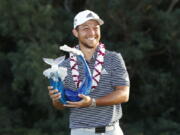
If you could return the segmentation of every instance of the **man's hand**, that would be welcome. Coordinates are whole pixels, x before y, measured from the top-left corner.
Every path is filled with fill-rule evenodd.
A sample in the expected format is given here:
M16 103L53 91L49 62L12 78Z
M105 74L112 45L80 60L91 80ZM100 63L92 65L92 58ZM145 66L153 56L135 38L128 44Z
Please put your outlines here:
M60 91L59 93L57 89L53 89L53 87L52 86L48 86L49 94L49 95L53 102L59 102L59 99L61 98L61 94Z
M89 107L90 106L92 102L92 98L88 96L82 95L84 94L80 94L78 95L81 99L82 97L82 100L77 102L73 102L67 101L68 104L63 105L66 107L80 108L85 107Z
M57 89L53 89L53 87L52 86L48 86L49 94L49 95L52 100L53 106L58 109L62 109L60 110L64 109L64 105L59 102L60 97L61 99L61 95L60 91L59 93Z

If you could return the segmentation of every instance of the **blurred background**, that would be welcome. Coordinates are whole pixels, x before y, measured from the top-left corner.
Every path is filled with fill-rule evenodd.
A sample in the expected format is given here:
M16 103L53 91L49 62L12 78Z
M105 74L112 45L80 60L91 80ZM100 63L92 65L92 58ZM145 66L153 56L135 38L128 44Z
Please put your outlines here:
M80 10L89 9L95 11L104 20L105 24L101 26L102 34L102 42L106 44L106 48L110 50L120 52L125 60L131 81L131 90L129 102L122 105L124 115L120 123L126 135L180 135L180 114L178 110L180 107L180 4L179 0L16 0L0 0L0 135L68 135L68 110L61 111L54 109L51 105L51 100L49 99L47 87L49 84L47 79L42 74L43 70L49 67L42 60L43 57L55 58L64 55L58 48L60 45L67 44L71 46L76 45L77 41L72 34L73 22L73 18Z

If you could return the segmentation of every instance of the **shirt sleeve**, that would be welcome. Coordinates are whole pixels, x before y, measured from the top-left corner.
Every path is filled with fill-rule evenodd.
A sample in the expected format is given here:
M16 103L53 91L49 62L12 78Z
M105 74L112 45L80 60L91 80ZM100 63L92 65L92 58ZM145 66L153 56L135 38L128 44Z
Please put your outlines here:
M112 80L111 78L112 82L112 85L113 87L118 86L129 86L130 84L129 76L126 68L125 63L120 53L116 53L114 52L111 60L112 62L112 75L111 73Z

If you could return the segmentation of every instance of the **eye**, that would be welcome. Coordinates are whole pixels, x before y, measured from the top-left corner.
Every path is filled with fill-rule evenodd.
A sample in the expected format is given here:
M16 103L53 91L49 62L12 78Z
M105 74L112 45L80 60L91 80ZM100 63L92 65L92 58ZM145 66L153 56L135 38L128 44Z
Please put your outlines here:
M88 31L90 29L88 27L84 27L83 29L84 31Z
M93 28L95 29L93 30L97 30L96 31L100 28L97 26Z

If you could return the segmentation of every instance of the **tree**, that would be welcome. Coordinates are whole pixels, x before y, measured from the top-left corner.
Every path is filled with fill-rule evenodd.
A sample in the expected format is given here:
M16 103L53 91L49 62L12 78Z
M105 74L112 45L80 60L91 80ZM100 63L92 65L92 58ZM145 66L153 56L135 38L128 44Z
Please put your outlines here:
M139 1L135 0L110 0L101 0L97 1L93 0L64 0L60 1L56 0L51 1L39 0L21 0L17 1L9 0L4 1L0 0L0 71L0 80L1 84L0 97L0 121L4 121L0 125L0 132L2 135L15 134L38 134L38 135L58 133L62 135L68 135L68 130L64 132L64 128L68 129L68 111L58 111L52 108L48 95L47 89L48 81L42 74L43 70L49 67L41 61L43 57L55 58L64 54L58 50L59 45L67 44L71 46L77 44L71 33L73 18L76 13L84 9L89 9L98 13L105 23L102 27L102 40L105 44L107 49L114 50L121 52L125 60L131 81L131 89L130 100L127 104L123 104L123 109L124 115L121 123L126 135L175 135L179 134L180 119L180 115L177 111L180 105L179 98L180 92L177 90L180 88L179 79L180 72L179 70L180 60L180 42L179 38L180 32L179 22L180 12L180 5L178 0L174 0L170 1L166 0L143 0Z

